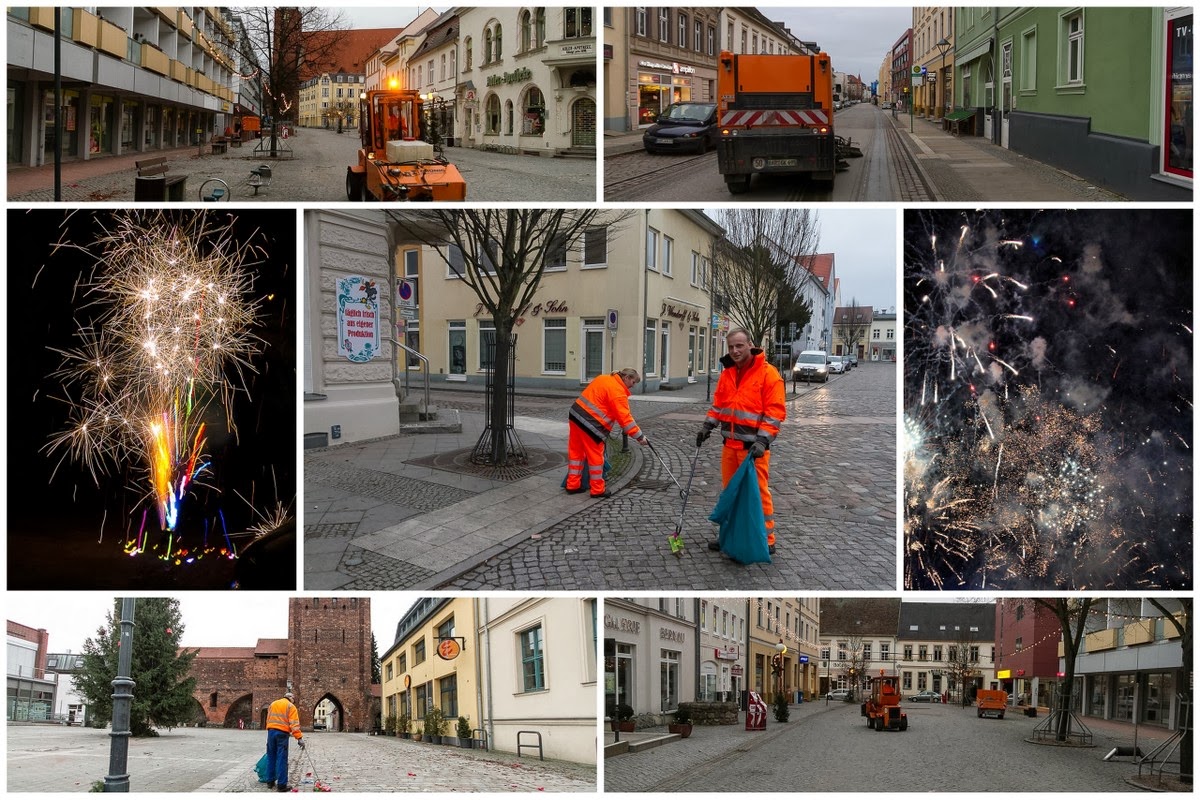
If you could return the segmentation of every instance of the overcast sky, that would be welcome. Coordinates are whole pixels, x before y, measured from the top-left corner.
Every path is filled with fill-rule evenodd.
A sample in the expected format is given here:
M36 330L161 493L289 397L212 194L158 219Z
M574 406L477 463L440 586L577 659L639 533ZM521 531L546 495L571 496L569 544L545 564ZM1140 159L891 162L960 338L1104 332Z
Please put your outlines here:
M343 9L348 27L356 29L403 27L414 19L427 8L432 8L440 14L449 7L437 7L417 6L409 7L385 6L381 5L376 7L350 7Z
M877 310L896 307L898 272L896 252L897 248L897 214L893 208L818 208L820 231L819 253L834 253L836 274L841 280L841 305L849 305L852 299L857 299L859 306L870 306Z
M880 65L895 43L912 24L912 8L899 6L861 7L822 7L800 8L760 4L756 7L772 21L783 22L797 38L806 41L816 41L820 48L829 54L836 71L857 75L868 85L877 78Z
M275 593L226 592L187 592L174 595L180 599L184 625L182 643L188 647L253 646L259 638L286 638L288 631L288 595ZM94 636L98 628L105 624L107 611L112 605L114 595L95 592L6 592L6 619L34 628L45 628L49 634L50 652L81 652L86 638ZM371 594L372 627L381 656L393 643L397 623L419 596L408 591Z

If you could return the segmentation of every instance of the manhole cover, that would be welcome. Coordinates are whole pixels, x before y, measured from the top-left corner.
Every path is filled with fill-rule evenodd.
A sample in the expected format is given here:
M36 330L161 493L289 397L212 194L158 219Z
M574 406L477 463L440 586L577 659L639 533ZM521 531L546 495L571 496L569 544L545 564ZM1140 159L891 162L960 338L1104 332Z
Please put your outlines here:
M539 472L565 467L565 457L562 453L532 448L526 448L527 459L522 462L500 466L484 464L472 464L470 458L475 448L466 448L458 450L435 454L407 461L407 463L459 474L464 474L502 481L517 481Z

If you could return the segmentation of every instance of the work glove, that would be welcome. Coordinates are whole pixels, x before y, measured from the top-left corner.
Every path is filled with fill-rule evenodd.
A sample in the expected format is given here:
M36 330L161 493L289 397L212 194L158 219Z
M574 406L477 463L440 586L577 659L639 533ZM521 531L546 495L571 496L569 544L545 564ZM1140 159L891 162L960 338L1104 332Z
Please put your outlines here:
M712 432L714 426L713 426L706 422L698 433L696 440L696 445L698 448L708 439Z
M757 459L762 458L767 449L767 444L763 439L759 438L755 442L750 448L749 452L750 458Z
M636 439L636 440L640 445L645 446L649 445L649 438L643 434Z
M302 738L297 740L297 743L300 749L304 750L306 746Z

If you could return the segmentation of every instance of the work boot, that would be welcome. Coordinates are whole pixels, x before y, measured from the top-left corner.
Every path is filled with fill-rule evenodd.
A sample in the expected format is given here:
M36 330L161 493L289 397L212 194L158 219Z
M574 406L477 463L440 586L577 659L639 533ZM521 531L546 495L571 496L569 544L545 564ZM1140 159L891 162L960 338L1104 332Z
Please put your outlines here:
M707 542L707 546L710 551L719 552L721 548L718 540L714 540Z
M276 791L280 792L285 793L289 791L289 788L285 785L279 784L276 790Z
M772 544L768 546L769 555L774 555L775 553L775 546L776 545Z
M274 790L276 787L276 782L274 781L268 781L267 786L268 790Z
M567 488L566 491L569 494L579 494L586 490L582 486L577 488Z
M606 489L603 493L599 494L590 494L591 498L596 499L603 499L612 497L612 493L611 490Z

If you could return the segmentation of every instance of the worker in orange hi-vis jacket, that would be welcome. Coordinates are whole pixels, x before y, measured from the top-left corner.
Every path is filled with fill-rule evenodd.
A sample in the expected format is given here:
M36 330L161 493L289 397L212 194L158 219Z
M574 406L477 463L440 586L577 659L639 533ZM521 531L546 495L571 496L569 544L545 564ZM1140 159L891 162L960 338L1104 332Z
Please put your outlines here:
M716 428L720 428L724 443L722 458L722 486L726 485L747 456L754 459L763 509L768 547L771 554L775 552L775 525L772 499L768 484L770 460L770 447L786 417L785 384L777 369L768 362L762 349L755 347L749 333L743 329L732 331L726 338L728 353L720 359L723 367L714 395L714 402L697 437L697 447L701 446ZM708 544L710 550L720 550L719 543L713 541Z
M628 399L632 388L642 379L635 369L627 368L614 373L598 376L586 387L569 411L568 468L566 491L571 494L583 492L582 479L585 463L587 467L591 496L595 498L611 497L611 493L606 488L603 471L605 442L614 425L619 424L623 432L644 446L648 444L648 439L635 422L630 411Z

